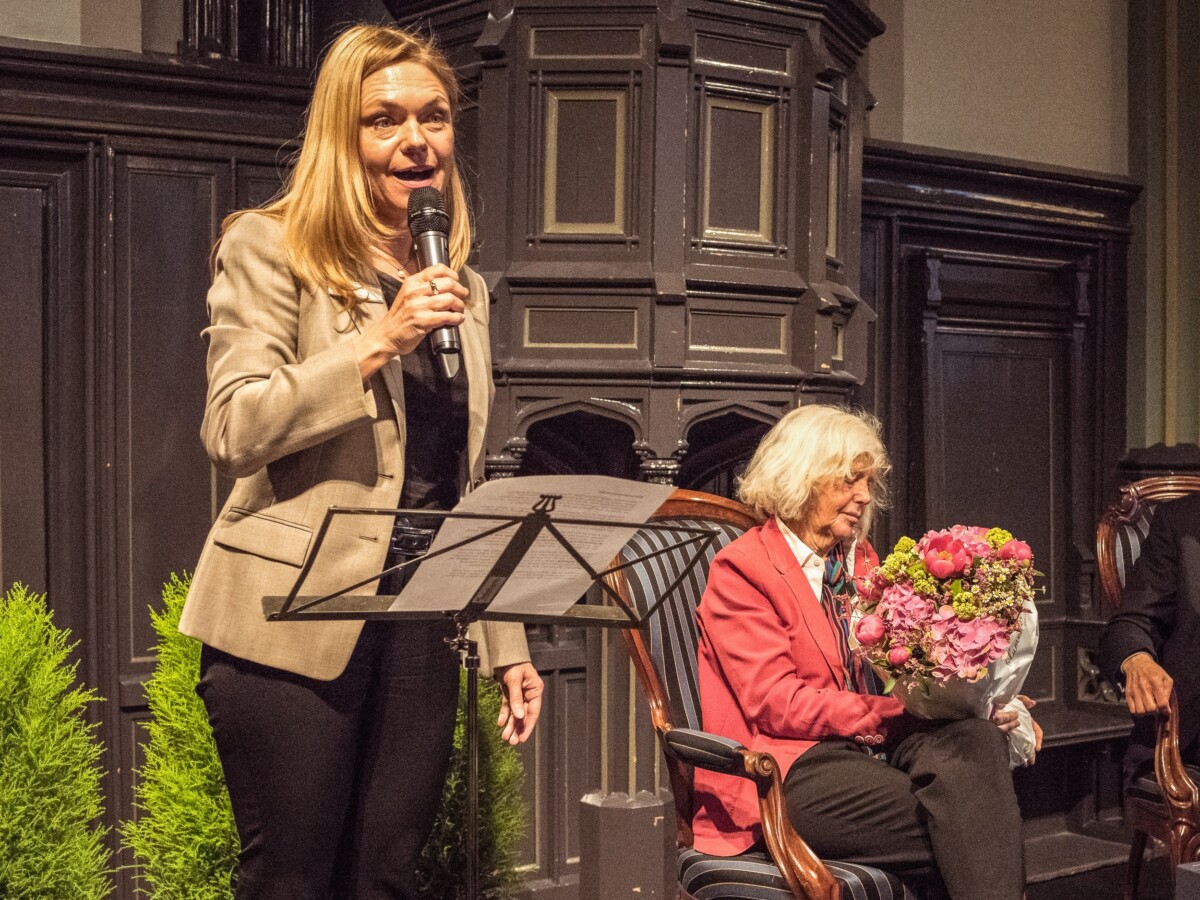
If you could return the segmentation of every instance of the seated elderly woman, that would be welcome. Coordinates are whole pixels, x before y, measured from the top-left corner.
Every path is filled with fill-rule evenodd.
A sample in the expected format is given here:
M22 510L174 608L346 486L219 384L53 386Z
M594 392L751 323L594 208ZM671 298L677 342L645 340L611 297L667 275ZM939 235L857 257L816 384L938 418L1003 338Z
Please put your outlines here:
M1021 899L1024 885L1020 816L1010 773L1004 732L1016 725L1016 713L1000 712L994 718L932 723L914 718L894 698L871 693L873 676L850 654L845 636L846 595L856 577L878 562L865 537L874 507L881 503L889 462L873 418L813 404L789 412L763 439L739 484L739 497L768 519L727 546L714 559L699 611L699 678L704 728L775 756L782 772L788 813L793 825L821 858L872 865L947 892L953 898ZM722 856L743 853L761 839L757 799L752 782L697 770L694 839L698 851Z

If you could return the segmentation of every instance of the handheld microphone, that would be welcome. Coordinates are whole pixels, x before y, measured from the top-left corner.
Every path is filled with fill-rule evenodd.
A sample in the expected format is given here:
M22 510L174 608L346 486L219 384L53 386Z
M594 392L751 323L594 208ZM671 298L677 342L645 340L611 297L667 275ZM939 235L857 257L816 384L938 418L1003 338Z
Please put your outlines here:
M435 187L422 187L411 192L408 203L408 221L419 265L423 268L439 263L449 265L448 244L450 221L441 192ZM430 340L444 377L451 380L459 370L461 355L461 343L458 328L454 326L443 326L430 332Z

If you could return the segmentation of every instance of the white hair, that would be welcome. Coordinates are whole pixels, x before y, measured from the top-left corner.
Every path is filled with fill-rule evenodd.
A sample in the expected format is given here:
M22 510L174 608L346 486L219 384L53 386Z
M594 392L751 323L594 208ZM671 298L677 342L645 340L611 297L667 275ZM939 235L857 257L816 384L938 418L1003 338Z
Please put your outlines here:
M812 404L799 407L783 416L761 441L738 484L738 498L764 516L777 516L786 520L803 521L810 512L818 489L823 484L835 479L852 479L865 471L872 475L871 500L860 521L859 536L868 533L874 508L886 506L886 476L892 467L880 436L880 424L871 414L825 405Z

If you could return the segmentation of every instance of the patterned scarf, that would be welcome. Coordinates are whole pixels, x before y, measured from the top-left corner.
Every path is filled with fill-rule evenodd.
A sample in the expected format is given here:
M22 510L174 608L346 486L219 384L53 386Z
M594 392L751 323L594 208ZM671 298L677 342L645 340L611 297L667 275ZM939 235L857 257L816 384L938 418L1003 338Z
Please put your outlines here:
M852 691L877 695L882 693L882 687L873 671L862 662L851 650L849 640L850 608L855 592L853 580L846 571L846 556L844 547L838 543L827 557L823 581L822 604L831 627L838 636L838 647L839 657L846 675L844 688Z

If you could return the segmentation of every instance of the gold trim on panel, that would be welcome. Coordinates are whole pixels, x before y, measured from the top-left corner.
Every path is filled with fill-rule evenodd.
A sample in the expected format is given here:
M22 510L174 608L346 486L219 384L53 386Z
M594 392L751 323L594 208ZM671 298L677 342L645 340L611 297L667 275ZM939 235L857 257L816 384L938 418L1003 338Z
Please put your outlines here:
M610 629L601 628L600 669L600 732L599 736L600 744L600 793L607 795L609 791L609 776L608 753L610 732L609 725L610 710L609 705L609 680L608 661L609 639Z
M698 351L766 355L777 355L786 353L787 341L786 318L781 315L760 314L743 312L735 313L727 313L718 311L705 310L692 312L689 318L689 336L688 351ZM755 319L773 320L779 324L779 344L777 348L767 347L752 347L710 344L691 344L692 325L696 318Z
M627 793L632 799L638 792L637 778L637 759L639 750L637 729L638 691L638 679L635 665L631 657L629 661L628 681L627 754Z
M715 240L730 239L769 244L773 242L771 225L773 214L775 127L775 106L706 95L704 109L703 217L702 222L702 238ZM760 136L760 171L759 218L757 231L715 227L710 225L710 203L712 195L712 113L713 109L726 109L758 114L762 121Z
M524 307L522 346L528 348L590 349L636 349L638 345L637 337L639 321L637 308L605 307L547 306ZM572 313L589 312L616 313L631 313L633 341L628 342L573 341L569 342L536 342L531 340L531 316L532 312L568 312Z
M625 217L626 145L626 92L622 90L581 90L549 89L546 93L546 113L544 193L543 208L544 232L563 234L623 234ZM615 103L614 129L615 141L615 164L613 173L614 203L614 218L607 222L576 222L564 223L557 220L558 129L559 107L563 102L610 101Z

